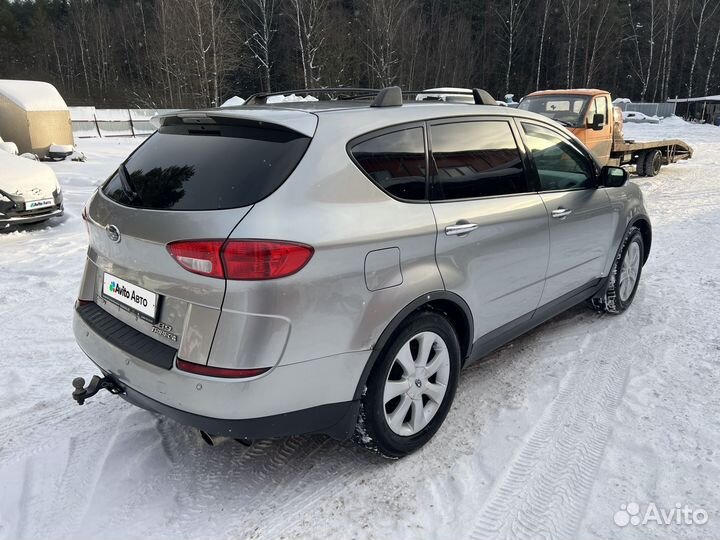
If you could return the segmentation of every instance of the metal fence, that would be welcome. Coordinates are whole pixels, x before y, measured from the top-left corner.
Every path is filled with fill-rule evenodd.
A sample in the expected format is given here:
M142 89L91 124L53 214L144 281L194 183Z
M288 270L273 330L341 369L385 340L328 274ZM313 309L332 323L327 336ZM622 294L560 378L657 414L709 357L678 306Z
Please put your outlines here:
M72 121L73 134L77 138L118 137L129 137L146 136L154 132L155 128L150 124L150 120L154 115L175 111L171 109L97 109L93 107L69 107Z
M668 117L675 115L676 107L676 103L667 103L622 103L616 104L624 111L631 111L640 112L648 116Z

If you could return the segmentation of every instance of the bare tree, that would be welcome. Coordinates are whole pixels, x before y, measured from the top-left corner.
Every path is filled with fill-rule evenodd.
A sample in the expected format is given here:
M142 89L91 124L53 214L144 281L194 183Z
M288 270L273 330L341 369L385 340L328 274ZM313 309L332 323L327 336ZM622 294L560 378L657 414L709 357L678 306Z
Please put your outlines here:
M318 55L326 41L328 0L290 0L294 12L293 17L296 27L303 71L303 79L306 88L319 85L321 77L322 66L318 65Z
M649 49L644 79L640 96L642 102L643 100L644 102L650 80L654 56L655 32L655 21L656 17L655 4L655 0L649 0L650 6L650 19L649 42Z
M584 19L589 8L589 5L586 0L561 0L561 4L567 28L568 34L566 53L566 85L569 89L573 86L574 82L577 53L581 23Z
M401 25L404 21L405 15L415 4L415 0L364 0L364 22L366 29L365 45L367 56L366 61L371 77L383 86L390 86L396 81L399 62L398 43Z
M655 0L649 0L650 13L649 16L649 32L648 41L649 45L647 58L645 61L641 48L641 40L644 41L640 35L644 27L640 20L635 20L632 8L632 3L628 2L627 6L628 10L628 20L630 28L630 38L634 46L634 55L637 63L632 66L641 84L640 99L644 101L649 85L654 55L655 31L655 21L656 17L655 4Z
M703 30L705 24L712 16L720 4L715 0L699 0L699 13L696 21L694 14L697 2L693 1L692 5L691 18L696 30L693 54L688 82L688 97L692 97L693 93L693 85L695 68Z
M543 55L545 39L547 20L550 9L551 4L551 0L545 0L544 10L543 11L542 22L539 46L536 77L534 89L539 91L540 83L540 77Z
M668 97L672 71L674 60L673 56L676 34L678 27L679 10L680 6L680 0L667 0L666 12L666 16L669 40L667 47L666 60L663 81L661 88L661 98L665 99Z
M275 33L276 0L240 0L240 19L244 24L247 36L244 40L244 44L250 51L261 70L262 75L263 91L271 92L271 73L272 67L271 52L271 46Z
M720 43L720 31L716 32L716 36L708 69L705 84L704 95L709 95L711 75L712 74L718 50Z
M513 60L517 53L517 42L522 25L525 13L530 3L529 0L508 0L502 3L503 9L494 8L501 24L500 38L504 43L506 48L505 53L505 67L504 90L505 94L509 93L510 89L510 78L513 66Z
M601 7L600 16L592 19L595 28L595 32L593 37L589 63L585 81L585 86L590 87L603 56L600 51L604 50L610 34L607 30L605 23L609 11L610 5L609 1L600 4Z

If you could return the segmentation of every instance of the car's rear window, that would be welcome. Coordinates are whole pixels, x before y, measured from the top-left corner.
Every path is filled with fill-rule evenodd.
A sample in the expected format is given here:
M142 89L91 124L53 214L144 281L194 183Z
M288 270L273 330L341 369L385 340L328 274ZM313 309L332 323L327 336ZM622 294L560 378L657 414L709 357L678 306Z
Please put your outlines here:
M236 208L253 204L267 197L285 181L300 161L310 143L310 138L282 128L238 125L207 125L199 126L171 125L160 129L133 153L103 187L103 194L124 205L140 208L171 210L212 210Z

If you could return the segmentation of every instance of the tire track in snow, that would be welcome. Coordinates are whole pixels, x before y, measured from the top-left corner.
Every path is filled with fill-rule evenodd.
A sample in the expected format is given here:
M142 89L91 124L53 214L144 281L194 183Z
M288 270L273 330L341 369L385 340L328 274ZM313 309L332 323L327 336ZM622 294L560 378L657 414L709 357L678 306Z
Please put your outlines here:
M211 524L207 532L217 537L244 538L256 537L273 538L278 536L266 528L285 530L301 519L307 509L328 497L332 497L344 488L348 478L364 464L369 467L371 460L362 458L354 449L346 452L335 442L328 438L318 437L292 437L276 440L257 440L248 449L232 441L210 448L196 436L194 430L184 430L184 434L178 436L178 426L172 422L160 421L158 428L161 434L170 469L167 479L173 485L183 486L183 490L176 491L174 499L178 512L173 515L172 529L180 533L193 525L204 516L220 511L231 511L230 518L222 528L213 529ZM126 512L143 504L141 500L132 502Z
M614 414L624 391L628 368L619 338L622 331L612 332L614 325L606 331L604 355L577 365L567 376L557 396L547 409L530 437L512 460L486 500L471 538L475 540L544 538L549 539L573 539L585 511L586 504L612 428ZM588 336L582 346L579 357L592 338Z
M325 501L329 501L346 489L357 477L358 472L365 467L375 467L372 463L375 456L358 453L365 451L355 448L344 448L331 439L327 439L313 454L313 463L291 478L293 488L291 492L283 494L282 505L282 519L278 519L279 515L275 514L275 519L270 521L264 519L263 507L257 508L248 516L251 523L257 523L254 529L245 533L247 538L282 538L283 534L304 519L306 512L321 505ZM262 504L277 503L275 492ZM234 534L229 534L227 538L235 538ZM316 468L315 464L322 465Z

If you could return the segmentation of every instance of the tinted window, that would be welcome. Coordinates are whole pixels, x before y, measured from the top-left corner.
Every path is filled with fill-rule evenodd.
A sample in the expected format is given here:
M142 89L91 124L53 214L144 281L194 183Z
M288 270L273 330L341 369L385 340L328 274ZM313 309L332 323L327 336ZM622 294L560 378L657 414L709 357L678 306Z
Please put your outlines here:
M558 190L594 187L594 178L591 161L557 134L546 128L530 124L523 124L524 131L539 174L542 190Z
M434 158L435 169L433 176L433 196L434 200L475 198L528 192L528 188L520 154L508 123L500 121L482 121L437 125L431 126L432 154Z
M281 185L300 161L309 143L309 138L287 130L242 126L209 126L204 130L177 125L164 128L152 136L133 154L103 188L103 192L112 199L123 204L140 208L183 210L209 210L235 208L253 204L266 197Z
M361 168L379 187L391 195L402 199L413 200L422 200L426 198L425 148L422 128L418 127L390 133L367 140L352 147L351 152Z

